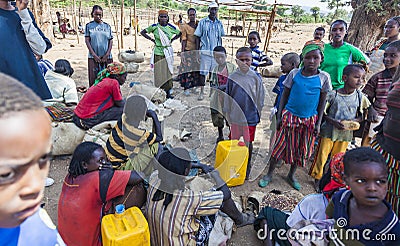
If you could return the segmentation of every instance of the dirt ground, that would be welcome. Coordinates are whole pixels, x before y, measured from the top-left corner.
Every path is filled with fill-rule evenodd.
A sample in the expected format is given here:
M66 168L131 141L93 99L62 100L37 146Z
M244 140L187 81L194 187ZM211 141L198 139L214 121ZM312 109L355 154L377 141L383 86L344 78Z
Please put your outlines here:
M212 126L209 111L209 101L207 96L204 101L197 101L197 95L184 96L178 82L174 82L174 96L188 106L188 110L176 111L164 121L164 132L166 141L172 143L175 137L168 134L168 129L178 126L192 132L192 138L181 144L195 149L201 161L208 164L213 165L215 156L215 142L217 135L216 129ZM269 127L270 123L268 117L275 97L271 91L277 78L263 78L266 91L265 105L262 116L262 121L257 127L256 138L254 143L252 172L249 180L242 185L230 189L236 197L249 195L252 191L261 191L266 193L274 189L282 191L293 190L284 179L289 169L287 164L276 170L272 183L264 189L258 187L257 183L261 175L265 174L268 160L268 151L270 131ZM53 43L54 47L45 54L44 58L50 60L53 64L56 60L61 58L69 60L75 71L72 77L79 86L87 86L87 49L84 43L84 35L79 35L79 45L76 36L70 34L64 39L58 39L62 36L59 33ZM307 40L312 39L312 34L317 25L296 25L281 29L273 35L268 54L273 60L275 65L280 65L280 57L285 53L293 51L299 53L303 45ZM70 156L60 156L51 161L50 176L55 180L55 184L45 189L45 208L57 225L57 204L63 181L67 173ZM151 43L139 35L138 40L138 50L145 53L145 62L140 64L139 73L129 75L126 83L121 88L125 98L130 92L129 83L133 81L151 85L152 75L149 66L149 58L151 54ZM259 245L260 243L251 225L237 230L229 241L229 245ZM244 37L226 37L222 39L229 56L228 60L234 61L231 55L237 48L243 46L245 41ZM312 180L307 174L307 169L299 168L296 174L302 186L301 193L305 195L313 192ZM124 36L124 49L133 49L133 36ZM112 53L114 60L118 60L118 50L115 37ZM175 53L180 50L179 40L173 43ZM175 66L179 65L179 57L175 55ZM225 137L229 134L225 128ZM208 95L209 88L206 88L206 95ZM263 42L259 45L263 48Z

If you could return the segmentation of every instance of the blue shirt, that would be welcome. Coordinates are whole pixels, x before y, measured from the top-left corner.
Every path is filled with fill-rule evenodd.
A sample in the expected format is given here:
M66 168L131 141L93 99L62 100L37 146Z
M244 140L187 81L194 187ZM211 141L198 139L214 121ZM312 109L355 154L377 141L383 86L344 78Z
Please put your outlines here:
M109 40L113 39L112 33L110 25L104 22L96 23L98 22L92 21L87 24L86 23L85 33L85 37L90 37L90 43L95 53L96 54L100 57L101 57L106 54L107 51L109 47ZM93 56L89 51L88 58L93 58ZM111 51L108 59L109 59L113 58L112 57Z
M222 46L222 36L224 36L225 35L223 26L221 21L216 18L213 22L208 16L202 19L201 19L194 33L194 35L200 38L200 50L204 50L211 51L217 46Z
M307 77L301 74L302 69L293 69L287 76L283 84L285 87L290 88L290 94L285 109L292 113L294 115L301 118L308 118L317 115L317 110L319 102L320 96L321 91L327 92L331 90L331 85L330 81L329 76L326 72L321 71L317 74L312 76Z
M34 246L38 245L43 246L53 246L57 245L61 246L65 245L65 244L58 233L55 226L48 215L45 210L39 209L36 213L27 219L19 226L12 228L0 228L0 246Z
M52 98L52 96L38 66L36 59L26 39L24 31L21 25L21 20L17 12L17 9L13 10L8 10L0 9L0 43L2 46L0 50L0 72L4 73L18 80L34 91L42 100ZM32 17L32 21L35 26L37 25Z
M281 75L275 85L275 86L272 91L277 94L277 97L276 104L274 104L274 107L278 108L279 106L280 100L283 93L284 89L283 81L286 79L287 75L288 74L283 74L285 75Z
M46 74L48 70L54 70L54 68L50 61L42 59L38 61L38 63L39 69L40 69L43 76L43 78Z
M252 48L250 46L250 48L252 51L252 57L253 59L251 64L251 68L256 71L258 67L261 63L265 63L268 58L268 57L263 51L259 49L259 46L256 46Z

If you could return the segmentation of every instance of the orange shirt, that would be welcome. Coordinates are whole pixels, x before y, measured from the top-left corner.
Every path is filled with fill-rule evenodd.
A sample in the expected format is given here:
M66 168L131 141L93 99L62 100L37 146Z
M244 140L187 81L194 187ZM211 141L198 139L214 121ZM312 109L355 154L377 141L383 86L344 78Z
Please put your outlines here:
M185 23L186 24L181 24L179 27L181 31L182 35L181 37L182 41L185 40L186 40L186 49L184 50L196 50L196 36L194 35L195 29L196 28L192 28L189 24ZM197 21L196 24L197 26Z

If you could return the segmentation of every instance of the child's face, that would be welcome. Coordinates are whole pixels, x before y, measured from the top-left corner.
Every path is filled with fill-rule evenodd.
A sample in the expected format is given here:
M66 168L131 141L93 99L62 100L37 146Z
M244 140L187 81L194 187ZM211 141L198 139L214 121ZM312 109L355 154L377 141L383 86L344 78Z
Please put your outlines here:
M381 164L373 162L365 161L367 162L357 163L358 167L356 172L352 167L352 174L348 178L345 174L345 179L346 183L350 188L356 201L358 206L362 206L371 207L379 205L385 198L387 191L387 172Z
M317 40L322 40L324 37L325 32L324 31L316 30L314 33L314 39Z
M13 113L8 117L0 118L0 128L2 131L0 138L0 227L15 227L19 225L26 219L38 210L43 196L45 180L49 170L49 164L48 155L51 149L51 125L48 114L43 110L32 110L23 112Z
M388 37L393 37L399 35L400 27L398 23L394 20L390 20L388 21L387 21L384 27L384 36L390 38Z
M101 21L103 14L102 10L98 9L96 9L93 13L93 17L95 22L99 23Z
M222 65L226 63L226 54L222 52L214 52L214 58L216 62L218 65Z
M400 62L400 49L399 51L396 47L390 46L392 47L387 47L384 54L383 61L384 64L386 69L395 68L399 66Z
M252 48L256 47L259 42L259 40L256 34L251 34L250 36L249 34L248 41L248 42L251 48Z
M287 74L293 69L294 69L294 64L289 62L289 61L285 59L281 59L281 69L282 73Z
M342 78L345 84L345 86L351 89L358 89L364 83L365 79L365 71L362 69L355 69L348 75L343 75L343 78Z
M321 51L319 50L314 50L309 52L303 57L304 68L310 71L313 70L317 70L322 60Z
M332 25L330 32L331 37L333 42L342 42L346 34L347 30L346 31L346 26L342 23L336 23Z
M92 157L89 161L89 162L84 164L85 169L86 167L87 172L96 171L94 170L99 170L99 167L102 166L106 165L107 161L107 158L105 152L102 148L98 148L100 149L97 149L93 152Z
M236 56L236 61L240 70L243 72L247 72L249 69L251 65L252 61L252 54L249 52L238 52Z

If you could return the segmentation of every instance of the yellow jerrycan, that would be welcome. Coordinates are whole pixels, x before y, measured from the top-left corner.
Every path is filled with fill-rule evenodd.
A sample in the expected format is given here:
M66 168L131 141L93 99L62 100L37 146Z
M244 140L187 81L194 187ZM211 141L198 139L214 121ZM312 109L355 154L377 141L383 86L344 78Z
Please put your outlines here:
M245 180L248 160L248 149L245 144L245 143L238 140L228 140L224 141L220 141L217 146L216 153L215 163L214 167L218 170L222 179L226 182L229 187L236 186L243 184Z
M126 210L124 204L120 204L116 206L115 213L106 215L102 219L101 227L102 239L102 246L145 246L150 245L150 236L149 227L147 221L139 208L135 207L132 207Z

